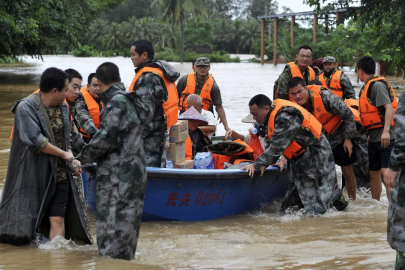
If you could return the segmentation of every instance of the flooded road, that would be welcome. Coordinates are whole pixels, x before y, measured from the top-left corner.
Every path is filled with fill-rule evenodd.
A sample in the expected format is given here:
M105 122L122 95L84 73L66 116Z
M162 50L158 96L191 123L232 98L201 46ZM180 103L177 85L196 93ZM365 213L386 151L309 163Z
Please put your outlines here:
M384 190L380 202L371 199L371 195L363 190L358 190L358 200L351 203L348 212L330 212L317 218L301 216L298 212L280 217L277 213L280 206L280 201L270 204L257 211L215 220L202 222L146 222L142 224L135 261L128 262L103 258L98 255L96 245L86 246L79 246L62 238L37 247L17 247L0 244L0 269L392 269L395 261L395 254L386 241L386 223L388 202ZM127 87L135 74L130 60L125 58L76 58L68 56L44 56L44 62L29 58L24 61L34 66L12 67L0 68L0 164L0 193L5 179L10 146L9 136L13 121L13 116L9 111L15 101L26 96L38 88L40 74L48 67L55 66L62 69L75 68L81 73L86 84L87 76L105 61L111 61L119 66L122 80ZM248 102L252 96L261 93L271 97L274 82L283 69L283 64L277 66L246 63L212 64L211 71L221 90L224 106L230 127L241 133L247 133L248 125L239 121L248 114ZM191 71L191 63L172 63L183 76ZM218 124L218 135L224 134L223 124ZM91 223L93 239L95 237L94 216ZM354 73L348 72L354 84L357 85Z

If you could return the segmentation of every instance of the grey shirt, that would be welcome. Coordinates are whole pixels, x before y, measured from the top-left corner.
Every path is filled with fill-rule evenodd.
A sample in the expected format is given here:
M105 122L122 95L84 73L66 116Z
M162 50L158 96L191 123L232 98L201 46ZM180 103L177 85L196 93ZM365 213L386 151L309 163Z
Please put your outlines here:
M385 109L383 106L387 104L391 104L391 98L390 100L389 90L383 82L378 81L373 84L373 85L369 91L370 91L370 96L369 96L372 103L373 104L378 108L381 119L382 117L382 122L385 123L384 116L385 118ZM380 142L384 127L380 127L382 128L377 128L369 130L369 141L372 142ZM393 129L390 129L390 139L394 139L393 133Z

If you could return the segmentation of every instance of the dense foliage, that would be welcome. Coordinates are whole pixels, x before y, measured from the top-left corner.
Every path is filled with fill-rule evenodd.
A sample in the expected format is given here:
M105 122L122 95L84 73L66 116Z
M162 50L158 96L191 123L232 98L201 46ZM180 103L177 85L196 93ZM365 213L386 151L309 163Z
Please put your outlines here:
M315 8L320 12L338 8L346 8L348 10L343 19L351 18L357 22L351 26L347 32L349 36L345 41L348 41L350 45L353 45L352 50L360 53L357 47L360 47L362 50L361 54L366 53L381 61L393 63L393 68L397 68L397 74L401 73L401 69L405 68L405 32L402 30L405 23L405 1L401 0L340 0L328 1L329 4L321 8L321 4L325 4L326 0L305 0L306 3ZM356 55L349 51L349 46L343 44L346 49L346 54ZM355 33L355 42L349 39L353 37ZM343 29L339 29L341 32ZM355 27L358 29L353 29Z
M122 0L44 0L40 1L14 0L2 0L0 3L0 57L3 58L26 54L34 56L39 56L45 53L54 53L58 50L66 50L77 44L77 40L94 17L102 10L114 8L120 4Z
M129 56L130 43L139 38L149 39L155 46L158 58L176 61L193 59L196 48L213 54L209 56L218 61L231 61L227 53L251 53L260 55L260 21L256 16L292 11L287 8L279 6L276 0L45 0L41 1L11 0L1 0L0 5L0 58L11 59L17 55L26 55L39 56L45 53L70 53L77 56L111 56L118 55ZM392 67L398 70L405 65L405 35L401 28L405 20L405 0L381 0L303 0L321 14L337 8L345 8L349 11L341 14L341 24L338 28L333 20L328 25L329 32L325 33L325 22L320 18L314 59L330 55L336 56L341 62L353 63L357 57L367 54L387 63L393 63ZM298 21L294 29L295 35L294 47L291 46L290 18L279 18L277 54L286 61L294 60L296 50L300 45L307 44L311 45L313 40L312 19L308 18L304 24ZM274 21L268 20L266 24L265 54L271 61L274 50L273 37ZM330 3L322 8L325 2Z

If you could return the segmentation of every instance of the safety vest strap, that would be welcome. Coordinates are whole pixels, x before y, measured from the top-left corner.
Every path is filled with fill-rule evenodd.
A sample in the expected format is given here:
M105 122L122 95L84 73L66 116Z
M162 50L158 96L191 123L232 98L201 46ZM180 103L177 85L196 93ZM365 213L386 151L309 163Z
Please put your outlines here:
M134 87L137 81L143 73L153 73L159 76L163 81L167 90L168 96L167 101L162 104L164 111L166 119L167 128L169 128L177 122L178 118L178 102L179 100L177 90L175 83L170 81L165 77L163 72L160 68L150 67L145 67L136 73L134 78L128 91L130 92L134 91Z
M306 148L306 146L303 146L294 140L284 151L283 154L286 158L291 160L293 157L297 157L305 152Z

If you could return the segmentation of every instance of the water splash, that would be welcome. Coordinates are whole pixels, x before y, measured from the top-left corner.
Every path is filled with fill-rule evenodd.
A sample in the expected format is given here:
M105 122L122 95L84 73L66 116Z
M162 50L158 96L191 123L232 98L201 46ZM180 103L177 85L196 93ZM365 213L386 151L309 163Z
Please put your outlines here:
M87 245L80 245L76 244L73 240L69 240L60 235L57 235L56 237L51 240L47 239L48 238L38 236L34 242L34 245L38 247L39 249L44 250L52 250L50 251L59 250L66 250L81 251L92 250L96 247L95 246Z

